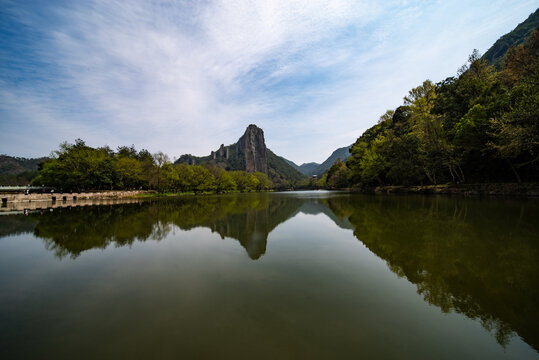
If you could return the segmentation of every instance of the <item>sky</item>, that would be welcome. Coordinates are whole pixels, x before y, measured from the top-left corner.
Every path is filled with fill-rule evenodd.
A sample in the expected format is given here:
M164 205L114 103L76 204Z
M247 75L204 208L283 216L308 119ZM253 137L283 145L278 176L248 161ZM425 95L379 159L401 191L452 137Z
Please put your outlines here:
M264 130L266 145L277 154L297 163L324 161L335 149L351 144L387 110L399 106L407 92L427 79L437 82L454 75L475 48L483 53L502 35L510 31L537 9L537 2L524 0L428 1L226 0L172 1L150 0L20 1L0 0L0 154L27 157L47 156L65 141L72 143L79 137L93 147L130 145L153 152L164 151L172 160L187 153L199 156L207 155L221 144L234 144L249 124L255 124Z

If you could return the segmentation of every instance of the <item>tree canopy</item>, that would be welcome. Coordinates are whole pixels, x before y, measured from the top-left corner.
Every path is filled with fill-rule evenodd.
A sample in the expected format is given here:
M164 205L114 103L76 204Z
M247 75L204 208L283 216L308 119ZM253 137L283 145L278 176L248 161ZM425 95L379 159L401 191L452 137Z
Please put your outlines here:
M39 174L33 181L33 185L46 185L67 191L72 190L90 189L99 190L126 189L153 189L162 192L168 191L175 192L215 192L269 190L273 188L273 184L265 173L257 173L251 174L244 171L227 172L223 169L213 165L203 166L199 165L173 164L165 153L159 152L152 155L146 150L137 151L133 145L129 147L125 146L118 147L116 153L107 147L94 148L87 146L83 140L77 139L74 144L63 143L58 150L54 152L52 157L40 164Z
M421 185L425 184L524 181L538 181L539 175L539 32L534 30L525 42L509 49L502 61L500 71L491 65L475 51L470 56L467 64L458 69L458 77L450 77L436 84L428 80L410 91L404 98L403 105L382 115L378 123L363 133L351 148L351 157L343 164L335 165L327 175L327 184L339 187L385 185Z

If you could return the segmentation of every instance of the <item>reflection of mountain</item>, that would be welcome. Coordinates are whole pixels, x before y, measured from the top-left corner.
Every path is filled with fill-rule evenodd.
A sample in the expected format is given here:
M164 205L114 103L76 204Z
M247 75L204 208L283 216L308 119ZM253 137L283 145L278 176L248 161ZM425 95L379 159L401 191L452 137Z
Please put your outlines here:
M502 345L507 344L512 332L516 332L535 349L539 349L539 332L533 319L539 319L539 289L537 280L539 269L539 247L536 222L539 206L536 202L489 201L428 197L363 197L360 202L344 198L328 200L328 205L337 214L348 217L355 228L354 235L375 254L386 261L390 269L398 275L405 277L417 286L417 291L428 302L439 307L445 312L452 310L474 319L479 319L485 328L494 332L497 340Z
M26 216L4 216L0 219L6 224L3 236L24 232L32 232L38 237L45 239L47 248L55 253L60 258L66 256L77 257L84 251L94 248L105 248L112 243L117 246L129 245L136 241L159 240L165 237L172 229L173 224L183 230L187 230L198 227L207 227L221 236L237 239L246 250L250 258L257 259L265 253L268 234L281 223L301 212L310 213L324 213L339 224L347 221L338 218L322 203L312 203L307 199L267 194L245 194L234 196L187 197L170 200L148 201L139 203L110 206L94 206L83 208L57 209L53 212L35 213Z
M445 312L454 311L480 321L485 328L493 332L501 345L505 345L514 331L534 348L539 350L539 332L535 327L535 319L539 318L539 289L537 281L539 270L539 248L536 219L539 209L537 202L445 198L414 196L335 196L315 192L302 194L249 194L218 196L184 197L171 200L147 201L135 204L65 209L26 216L0 216L0 237L29 231L44 239L46 246L60 257L69 256L76 257L85 250L105 247L109 245L124 246L139 241L163 239L175 226L185 230L204 226L224 237L236 238L252 259L258 259L265 253L268 236L278 225L300 213L311 214L325 214L341 228L353 230L356 237L372 252L386 261L391 271L413 283L427 302L438 307Z
M269 202L267 207L256 209L249 209L244 212L231 214L225 217L215 220L212 224L208 224L212 229L220 234L222 238L227 237L238 239L241 244L246 250L249 256L253 259L257 259L265 253L267 238L270 232L280 224L295 215L297 208L301 206L302 201L294 198L272 197L272 201Z
M129 245L136 241L159 240L163 238L176 226L184 230L200 227L207 227L225 237L237 239L252 259L257 259L265 253L268 234L281 223L294 215L303 202L297 198L273 196L269 194L244 194L235 196L187 197L170 200L146 201L140 203L109 206L92 206L83 208L57 209L53 212L33 213L26 217L22 215L0 217L1 232L0 237L14 234L33 232L35 236L43 238L48 249L55 252L58 257L70 256L74 258L89 249L106 247L112 243L117 246Z
M316 215L322 213L328 217L335 222L335 224L341 228L346 229L353 230L353 226L350 222L347 217L342 217L336 216L334 212L327 206L327 201L324 200L323 202L316 200L312 201L303 203L296 213L300 212L306 214Z

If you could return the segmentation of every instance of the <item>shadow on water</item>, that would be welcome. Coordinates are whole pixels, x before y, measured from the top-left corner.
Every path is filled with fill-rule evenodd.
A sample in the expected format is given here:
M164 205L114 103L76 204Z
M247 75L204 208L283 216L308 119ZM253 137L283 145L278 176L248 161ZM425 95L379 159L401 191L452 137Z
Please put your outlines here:
M535 320L539 319L539 288L537 280L539 262L538 223L539 206L538 201L408 196L367 196L325 193L312 196L293 194L254 194L194 197L145 201L135 204L64 209L38 214L7 216L0 217L0 236L29 232L44 240L46 247L60 258L68 256L75 258L88 249L130 245L137 241L162 240L176 227L185 230L201 227L207 228L223 237L234 238L243 246L251 259L257 259L265 254L268 235L280 224L300 213L311 214L325 214L339 227L353 230L355 236L373 253L385 261L391 271L413 283L426 302L438 307L444 312L456 311L478 321L494 335L501 346L506 346L515 332L534 348L539 350L539 338Z

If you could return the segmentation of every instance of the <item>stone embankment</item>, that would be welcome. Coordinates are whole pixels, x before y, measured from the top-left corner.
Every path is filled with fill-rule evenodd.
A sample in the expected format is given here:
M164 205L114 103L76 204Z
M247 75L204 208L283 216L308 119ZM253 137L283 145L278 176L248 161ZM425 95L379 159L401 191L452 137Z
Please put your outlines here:
M38 209L59 207L66 206L78 206L104 204L124 203L126 200L133 199L137 195L147 193L147 191L105 191L101 192L67 193L31 193L27 195L20 193L6 193L0 194L1 202L0 211L10 211L28 209Z

